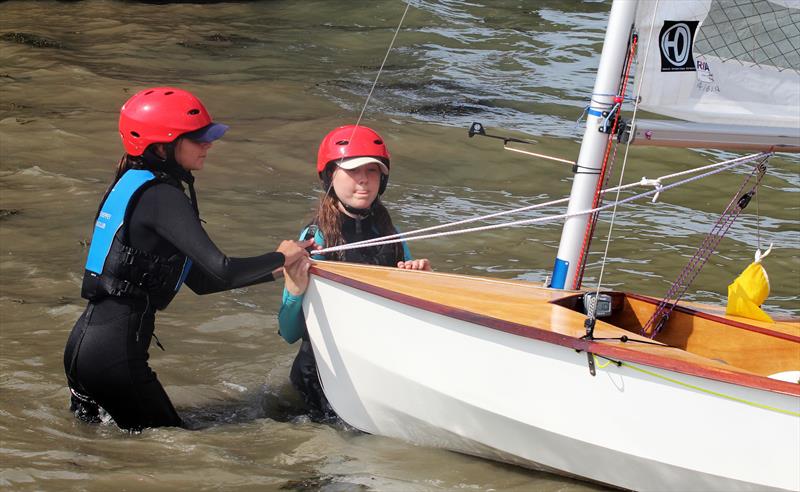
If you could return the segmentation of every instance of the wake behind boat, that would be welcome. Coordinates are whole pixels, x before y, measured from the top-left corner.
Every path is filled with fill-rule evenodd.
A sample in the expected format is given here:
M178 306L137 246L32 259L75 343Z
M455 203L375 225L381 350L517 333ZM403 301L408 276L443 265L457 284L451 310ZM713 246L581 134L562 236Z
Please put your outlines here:
M552 275L547 287L525 282L318 261L303 306L324 392L341 419L364 431L637 490L800 490L800 321L774 321L767 315L726 314L724 307L689 305L680 300L729 227L756 193L771 152L800 150L800 57L791 40L799 9L784 1L754 0L732 14L726 3L712 0L648 2L614 1L574 178L561 240ZM661 179L641 181L653 191L603 204L614 142L759 150L763 153L729 162L723 170L754 162L740 189L663 299L602 288L602 270L596 290L580 288L598 213L639 197L657 198L668 186ZM632 100L639 107L690 122L648 123L622 119L622 107ZM628 80L636 77L637 96L626 95ZM486 133L479 127L469 135Z

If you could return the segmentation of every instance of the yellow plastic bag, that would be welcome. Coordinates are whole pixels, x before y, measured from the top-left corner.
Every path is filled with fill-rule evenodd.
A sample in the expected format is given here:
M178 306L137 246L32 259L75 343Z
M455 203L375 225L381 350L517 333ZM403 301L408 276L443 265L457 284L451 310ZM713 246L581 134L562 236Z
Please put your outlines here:
M771 252L772 244L763 255L757 250L754 261L728 286L728 301L726 313L751 319L769 322L773 322L772 318L763 311L760 307L769 294L770 288L768 275L760 261Z

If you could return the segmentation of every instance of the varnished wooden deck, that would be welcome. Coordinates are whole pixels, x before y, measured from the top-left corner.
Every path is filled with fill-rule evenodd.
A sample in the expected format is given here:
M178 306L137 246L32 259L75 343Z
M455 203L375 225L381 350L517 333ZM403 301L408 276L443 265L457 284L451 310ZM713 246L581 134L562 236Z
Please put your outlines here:
M720 340L706 340L700 335L683 335L684 347L665 337L666 344L653 345L619 340L597 341L583 341L585 314L559 304L569 305L569 299L581 293L543 288L530 282L430 272L422 272L338 262L316 262L311 271L315 275L411 306L518 335L593 353L610 359L634 362L693 375L787 394L800 395L800 385L766 378L767 371L800 370L800 321L795 320L766 323L728 316L714 307L692 305L690 309L681 308L681 316L686 320L703 319L707 325L729 329ZM613 317L614 324L598 319L594 333L595 338L605 338L653 341L617 326L618 317ZM742 363L747 369L703 352L703 347L710 347L709 343L725 345L727 354L742 353L739 359L756 357L771 361L762 368L757 363ZM629 295L632 301L626 311L629 322L636 322L646 305L658 301L645 296ZM754 341L766 341L762 348L778 347L772 350L751 351Z

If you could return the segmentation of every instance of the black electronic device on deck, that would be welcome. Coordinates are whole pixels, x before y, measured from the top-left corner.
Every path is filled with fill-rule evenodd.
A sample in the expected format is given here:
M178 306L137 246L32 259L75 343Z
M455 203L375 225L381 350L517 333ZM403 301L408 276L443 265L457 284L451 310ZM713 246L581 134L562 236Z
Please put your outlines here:
M595 318L607 317L612 314L612 299L610 295L606 294L598 294L595 292L586 292L583 297L584 310L585 314L590 315L593 313ZM596 302L596 308L593 306Z

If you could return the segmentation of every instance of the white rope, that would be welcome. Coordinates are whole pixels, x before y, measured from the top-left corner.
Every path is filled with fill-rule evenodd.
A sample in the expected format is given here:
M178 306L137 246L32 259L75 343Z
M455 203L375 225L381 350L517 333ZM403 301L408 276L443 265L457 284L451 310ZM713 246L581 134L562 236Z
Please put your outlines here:
M429 227L361 241L347 244L350 246L371 246L378 242L399 238L404 238L423 233L457 226L511 214L523 212L567 202L570 201L568 197L514 209L502 211L449 223ZM661 182L674 177L723 166L743 164L762 158L766 153L759 153L728 160L694 169L687 170L653 179L643 177L640 181L604 190L601 193L605 193L642 186L653 186L659 194L665 189Z
M730 160L726 165L714 170L667 185L602 206L587 210L531 219L527 219L505 223L444 232L407 237L410 233L403 233L371 240L336 246L314 251L315 256L334 252L395 243L405 241L409 241L491 230L506 227L512 227L556 220L577 216L590 214L607 209L686 184L724 171L742 163L742 158ZM431 229L451 226L456 224L450 224L442 226L435 226L431 228L415 231L414 234ZM770 154L766 152L750 156L752 161L757 157L763 157ZM495 216L508 212L489 214ZM478 219L468 219L464 222ZM524 207L528 209L536 206ZM632 185L624 185L629 188Z
M397 27L374 81L363 106L360 114L355 125L355 128L359 126L374 90L376 86L385 64L392 49L400 29L403 23L410 6L411 0L407 0L406 7ZM353 134L350 139L351 140L356 131L354 127Z

